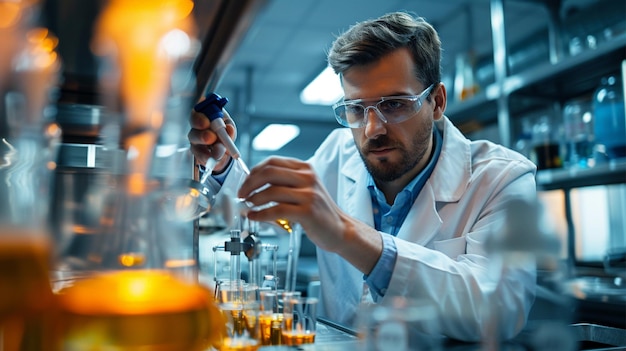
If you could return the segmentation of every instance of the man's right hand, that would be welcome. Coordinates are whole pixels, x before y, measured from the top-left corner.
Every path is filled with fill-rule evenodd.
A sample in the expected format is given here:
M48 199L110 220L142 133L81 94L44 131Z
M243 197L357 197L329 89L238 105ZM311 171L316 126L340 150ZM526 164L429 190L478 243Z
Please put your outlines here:
M230 158L224 146L218 138L216 134L210 128L210 122L205 114L193 110L189 120L191 128L188 134L188 139L190 143L190 149L195 158L196 165L205 165L208 159L212 158L218 161L213 171L219 174L228 164ZM224 117L224 121L226 125L226 130L234 141L236 138L237 132L236 127L229 113L223 108Z

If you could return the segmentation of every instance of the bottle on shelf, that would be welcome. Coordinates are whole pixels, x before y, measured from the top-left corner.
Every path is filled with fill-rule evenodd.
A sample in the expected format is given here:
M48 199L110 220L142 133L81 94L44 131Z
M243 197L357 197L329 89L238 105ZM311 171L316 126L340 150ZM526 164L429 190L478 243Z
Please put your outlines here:
M565 104L563 110L563 122L565 142L565 148L564 163L566 167L585 168L594 166L595 160L593 156L594 139L593 113L591 107L591 100L587 97L580 97L582 98L572 99Z
M594 126L594 131L596 143L595 152L599 160L609 160L619 158L626 157L626 124L624 94L621 81L617 75L613 75L602 78L600 85L595 92L593 102L593 108L595 121Z
M514 149L526 157L530 159L533 145L532 144L532 121L526 117L521 119L521 129L515 142Z
M460 102L471 98L479 92L479 86L476 81L475 72L475 56L473 52L469 51L470 52L458 54L455 61L454 97L456 102Z
M547 169L558 168L562 167L562 159L560 149L560 144L558 136L558 130L554 125L549 115L542 115L533 126L532 131L532 137L533 147L531 155L531 159L537 166L538 170Z

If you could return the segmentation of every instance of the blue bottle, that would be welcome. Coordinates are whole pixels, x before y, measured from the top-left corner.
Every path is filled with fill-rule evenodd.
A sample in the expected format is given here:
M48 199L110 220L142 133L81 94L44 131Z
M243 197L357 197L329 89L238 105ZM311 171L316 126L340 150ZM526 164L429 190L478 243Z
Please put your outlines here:
M593 103L594 119L594 131L596 143L596 156L600 159L605 158L609 160L624 157L626 157L626 119L624 97L624 93L621 80L616 76L607 76L602 79L601 84L595 92Z

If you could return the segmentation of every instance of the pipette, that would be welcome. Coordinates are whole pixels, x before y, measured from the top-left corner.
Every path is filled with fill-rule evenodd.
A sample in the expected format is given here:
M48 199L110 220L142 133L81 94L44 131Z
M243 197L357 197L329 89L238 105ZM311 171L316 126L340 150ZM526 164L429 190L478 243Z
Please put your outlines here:
M241 155L237 147L226 131L226 125L223 118L224 116L223 107L228 103L228 99L215 93L211 93L207 95L206 99L195 105L194 110L203 114L210 120L210 127L213 132L215 132L219 139L229 152L232 158L238 162L245 173L249 175L249 170L247 166L240 157ZM205 166L205 173L200 183L204 183L205 178L210 174L215 164L213 159L211 157Z

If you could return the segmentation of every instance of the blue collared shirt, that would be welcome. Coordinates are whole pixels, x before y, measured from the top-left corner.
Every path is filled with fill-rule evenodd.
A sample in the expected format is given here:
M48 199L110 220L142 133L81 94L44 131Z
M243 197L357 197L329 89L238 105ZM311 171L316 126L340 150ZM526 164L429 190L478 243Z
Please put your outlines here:
M364 278L370 289L375 293L374 300L384 295L391 279L391 274L397 258L397 249L391 236L396 236L408 213L424 185L432 173L441 152L443 140L440 132L436 128L433 130L434 138L434 150L433 155L426 167L396 196L393 205L387 204L384 194L377 188L371 176L368 176L368 186L371 196L375 227L379 231L390 235L382 234L383 244L383 251L379 260L372 270L369 275L365 275Z

